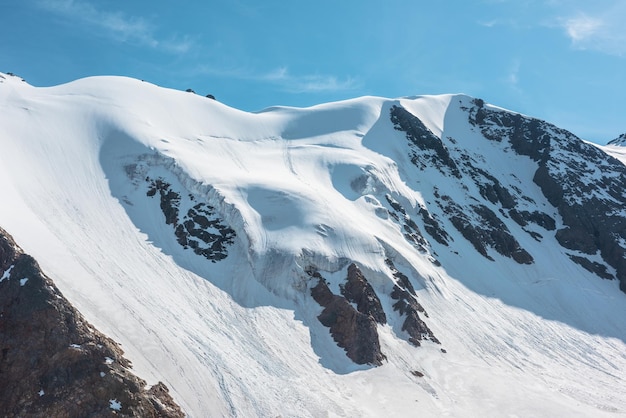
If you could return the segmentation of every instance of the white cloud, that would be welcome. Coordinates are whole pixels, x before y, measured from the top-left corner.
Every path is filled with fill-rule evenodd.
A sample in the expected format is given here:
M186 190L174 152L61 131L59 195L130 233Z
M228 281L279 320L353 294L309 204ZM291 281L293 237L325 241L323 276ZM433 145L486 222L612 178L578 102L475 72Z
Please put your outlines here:
M268 73L261 76L260 78L265 80L272 81L280 81L284 80L288 78L288 71L286 67L280 67L274 70L273 70Z
M579 15L568 19L564 21L563 25L568 35L574 43L582 43L594 38L602 29L605 24L601 19L581 14Z
M285 91L292 93L308 93L342 91L348 91L356 89L361 85L358 80L349 76L342 79L334 75L307 74L303 75L294 75L290 73L287 67L278 67L266 73L258 73L242 68L221 69L212 67L202 66L197 68L196 72L204 74L208 74L220 77L271 83L277 85Z
M585 0L482 0L486 4L493 5L498 4L507 6L496 9L504 15L481 19L476 23L486 28L505 27L520 30L534 30L539 27L546 27L560 30L570 40L573 48L581 50L591 50L618 56L626 55L626 0L596 0L592 2Z
M490 28L494 27L500 23L497 18L489 21L479 21L478 24L482 26Z
M584 50L593 50L608 54L620 56L626 54L626 32L624 29L626 26L626 4L620 0L620 2L615 2L599 10L597 9L592 13L579 12L574 15L559 19L559 25L570 39L574 48Z
M519 60L516 60L513 64L507 77L507 81L511 86L516 87L518 86L519 80L520 65L521 65Z
M167 52L178 53L183 53L189 50L193 44L187 37L181 40L174 38L167 40L157 39L154 34L155 30L154 26L141 17L130 17L118 12L103 11L97 8L92 4L84 1L70 0L42 0L37 3L40 8L64 17L74 22L94 28L104 30L106 35L110 36L119 41L134 43L156 49L161 49Z
M286 67L280 67L272 71L257 78L276 83L282 86L285 90L293 93L316 92L339 91L354 90L357 86L357 82L353 77L348 77L341 79L333 75L291 75Z
M514 58L510 63L503 76L499 78L499 82L500 82L508 88L510 92L512 92L519 96L524 96L524 91L522 87L521 77L522 69L522 61L518 58Z

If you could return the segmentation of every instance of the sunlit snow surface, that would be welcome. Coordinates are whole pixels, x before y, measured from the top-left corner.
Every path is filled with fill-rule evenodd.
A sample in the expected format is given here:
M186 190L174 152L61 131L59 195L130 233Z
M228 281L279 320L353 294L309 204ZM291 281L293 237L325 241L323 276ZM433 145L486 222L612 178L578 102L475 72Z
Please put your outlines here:
M622 145L607 145L603 146L599 146L599 148L605 151L605 152L621 161L622 163L626 164L626 146Z
M470 98L452 95L391 99L368 97L302 109L276 107L253 115L194 94L165 89L138 80L116 77L94 77L51 88L36 88L3 73L0 77L0 224L33 256L87 319L121 344L137 373L152 384L162 379L189 416L607 416L626 413L626 296L618 290L617 281L603 281L570 261L550 233L539 243L527 234L515 234L536 262L523 266L494 253L490 262L448 224L443 225L454 240L448 248L432 241L427 253L416 251L386 213L381 197L388 193L398 197L406 207L432 209L433 186L460 200L468 191L434 170L421 171L409 163L404 136L389 122L389 109L398 103L418 116L436 136L456 138L459 151L476 157L486 171L519 187L558 221L558 216L532 181L534 164L486 141L471 130L460 108ZM344 260L356 261L381 295L392 286L384 259L391 256L412 281L430 317L425 320L443 345L427 342L417 349L398 336L397 323L379 327L382 348L388 359L381 367L355 366L316 319L322 308L308 295L309 277L302 271L309 263L318 266L334 287L345 274ZM213 207L238 235L225 260L213 263L179 246L156 201L146 198L142 183L144 173L160 177ZM388 312L392 302L388 297L381 302ZM511 221L511 231L521 230Z

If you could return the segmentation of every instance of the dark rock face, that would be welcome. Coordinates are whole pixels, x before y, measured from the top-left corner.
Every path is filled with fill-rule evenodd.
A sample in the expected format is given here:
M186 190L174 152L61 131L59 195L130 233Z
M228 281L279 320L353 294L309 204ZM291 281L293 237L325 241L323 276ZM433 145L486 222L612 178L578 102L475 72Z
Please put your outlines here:
M394 310L398 311L400 315L406 316L401 329L409 334L409 342L416 346L420 346L422 340L429 340L438 344L440 343L433 333L421 319L418 313L423 313L427 318L428 315L417 299L416 293L407 276L397 270L391 259L387 259L386 262L397 281L390 296L397 301L393 306Z
M548 231L552 231L556 229L556 223L554 219L547 214L539 211L535 211L531 212L525 210L519 211L516 209L511 209L508 213L511 218L517 223L521 226L525 226L529 224L529 223L533 223L543 228Z
M436 202L456 229L485 257L491 259L488 248L521 264L533 264L533 258L518 242L504 220L510 218L536 240L541 241L544 237L531 224L553 233L558 242L566 249L590 255L599 254L606 265L575 255L572 260L603 278L614 278L610 271L614 269L622 290L626 292L626 191L626 166L595 147L582 141L570 133L545 122L503 110L487 107L481 99L475 99L470 107L461 107L467 112L469 121L487 140L506 145L505 153L511 150L518 155L528 157L538 165L533 180L546 198L557 210L563 221L564 226L556 230L556 221L550 215L530 207L534 202L521 191L497 178L478 166L476 156L466 154L453 146L458 142L449 137L450 149L415 116L400 106L391 107L390 117L395 129L405 132L409 144L412 163L419 168L436 167L440 172L458 180L472 204L462 206L434 188ZM412 240L417 248L425 249L427 244L417 229L413 231L410 224L397 213L396 218L404 224L407 239ZM423 216L425 231L441 244L449 245L449 239L427 216ZM470 189L476 186L478 194L471 194ZM472 180L473 186L461 180L468 178ZM612 143L620 143L620 137ZM421 215L429 214L426 209Z
M499 208L506 217L506 211L513 211L517 222L526 224L532 220L540 222L549 222L542 218L540 213L532 214L527 211L516 211L519 199L495 177L477 166L471 156L463 154L455 157L440 139L435 136L416 116L399 106L393 106L391 110L391 120L396 130L405 132L411 150L411 162L419 168L424 169L429 166L434 166L442 173L451 176L461 183L464 177L471 179L477 188L480 195L485 201ZM484 257L493 260L488 253L488 248L492 248L502 255L508 257L521 264L533 264L533 258L517 241L498 214L484 204L473 204L468 207L462 207L446 195L441 196L435 187L434 194L438 205L447 216L452 224L476 249ZM439 243L449 247L450 237L426 208L420 208L425 231ZM404 220L407 240L414 242L416 247L424 252L428 242L418 240L419 232L413 233L411 224L406 221L407 215ZM526 231L537 239L541 237L537 232ZM478 119L484 121L486 115L479 112ZM453 145L456 140L448 138ZM468 195L468 199L476 199Z
M324 308L318 318L323 325L330 328L331 335L338 346L344 348L348 357L357 364L369 364L377 366L382 365L382 361L385 357L380 348L375 317L356 310L345 297L333 294L320 274L312 271L310 275L318 280L318 284L311 289L311 296Z
M424 254L429 252L430 245L426 238L422 235L420 228L407 212L403 206L389 194L385 195L386 200L389 205L388 212L391 217L401 226L404 238L416 248L420 252ZM449 235L444 230L439 223L425 207L420 206L416 214L422 218L424 228L428 234L441 244L447 246L450 239ZM439 261L432 257L430 258L434 265L440 265Z
M399 202L394 199L388 194L385 197L391 208L390 208L389 213L392 218L401 225L404 238L409 242L419 251L423 253L427 251L428 242L424 238L418 226L415 222L409 215Z
M588 258L569 254L568 255L573 261L582 266L582 267L604 279L611 279L614 277L607 272L606 265L593 261L589 260Z
M369 283L365 278L359 268L353 262L348 268L348 274L346 284L341 286L342 293L348 301L356 304L358 311L373 318L378 324L386 324L387 320L380 301L378 297Z
M371 285L356 264L352 263L348 268L346 282L340 286L342 296L333 294L327 283L318 271L311 266L307 271L308 275L318 282L311 289L311 296L324 308L318 318L323 325L330 328L331 335L338 346L345 349L348 357L357 364L381 365L385 355L381 352L377 329L377 324L387 324L387 316L378 297ZM397 270L390 259L386 259L387 264L391 269L396 282L390 297L396 301L393 307L395 312L405 317L402 328L409 336L408 341L415 346L420 346L422 340L429 340L438 344L439 342L427 325L420 319L419 312L428 317L427 313L417 300L417 295L407 276Z
M181 220L180 215L181 194L173 190L171 185L160 178L152 180L149 176L146 180L149 185L147 196L154 197L158 192L160 199L160 207L165 217L166 224L173 226L178 243L184 248L191 248L195 253L204 257L213 262L221 260L228 256L228 246L232 245L236 236L235 231L226 225L216 215L215 208L205 203L198 203L188 210ZM190 194L190 198L193 202L194 197Z
M155 196L157 192L159 192L160 200L160 207L165 217L166 224L175 226L178 224L179 216L180 195L170 189L170 185L161 179L152 180L148 177L146 180L150 183L150 187L147 193L147 196L151 197Z
M447 148L437 136L424 125L422 121L404 108L400 106L393 106L390 110L390 116L395 129L404 132L412 150L411 157L411 162L419 168L423 169L430 165L434 166L443 172L447 169L456 177L460 177L460 172L455 162L451 157Z
M474 166L468 156L462 156L462 159L465 170L478 186L481 196L494 204L499 204L502 208L509 209L514 208L517 204L516 198L512 196L508 189L503 186L499 180L484 170Z
M555 232L556 239L566 249L579 251L586 254L600 254L605 263L615 269L621 290L626 292L626 249L623 244L626 240L626 218L624 211L626 204L626 167L619 161L593 146L582 141L571 133L539 120L508 112L486 108L483 103L474 100L474 107L467 109L470 123L478 127L486 138L496 141L508 141L517 154L529 157L538 164L533 180L539 187L546 198L558 211L563 220L564 227ZM606 268L583 260L576 255L573 260L604 278L613 278ZM548 230L554 223L544 217L538 221L547 223Z
M438 201L440 205L449 216L452 224L474 247L481 255L493 261L487 250L490 247L496 250L499 254L511 258L521 264L531 264L533 260L532 256L525 250L521 247L508 228L493 211L484 205L469 205L470 212L462 207L452 200L449 196L443 195L437 195Z
M50 279L43 274L33 258L23 253L10 236L0 228L0 409L5 417L94 417L113 416L162 417L184 417L183 413L170 396L166 387L161 382L147 390L146 382L135 376L128 369L131 363L123 357L123 352L116 343L93 328L65 299Z
M426 208L420 207L419 212L422 218L424 224L424 228L428 234L432 237L439 243L447 246L449 245L450 237L445 230L441 227L439 223Z

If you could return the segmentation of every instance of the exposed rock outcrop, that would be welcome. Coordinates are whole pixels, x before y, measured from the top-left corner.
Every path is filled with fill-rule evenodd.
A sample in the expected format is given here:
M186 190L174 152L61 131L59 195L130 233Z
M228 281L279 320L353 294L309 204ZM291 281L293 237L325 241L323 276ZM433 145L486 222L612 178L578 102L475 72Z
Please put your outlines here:
M390 216L395 222L401 226L401 230L404 237L409 243L421 253L425 254L429 253L429 258L433 264L439 266L440 262L436 259L428 241L423 235L419 227L403 206L389 194L385 194L385 199L389 205L388 212ZM416 215L420 215L425 229L428 234L439 243L448 246L448 241L452 239L443 229L439 223L425 207L419 206Z
M428 318L428 314L417 300L417 295L407 276L402 273L398 270L390 259L385 259L386 263L391 270L394 277L397 281L393 288L391 297L397 301L393 306L394 310L398 311L401 316L406 316L402 326L402 330L408 333L410 343L416 346L420 346L422 340L426 339L439 344L439 340L435 337L433 333L418 314L421 313Z
M549 202L556 208L563 221L564 226L555 232L555 236L560 245L567 249L591 255L599 254L607 265L614 268L622 291L626 292L626 249L623 244L626 240L626 218L623 211L626 206L626 166L596 147L581 140L569 132L545 122L510 112L485 107L482 101L474 100L473 107L467 109L470 123L478 127L486 138L499 142L507 140L517 154L527 156L538 164L533 179ZM578 255L571 259L603 278L615 278L606 267L597 262L585 261ZM541 215L537 220L544 223L548 229L553 229L551 220Z
M449 151L442 141L429 129L424 124L420 119L401 106L392 106L390 110L390 117L395 129L405 133L411 150L411 162L419 168L423 169L429 166L434 166L444 173L448 170L453 175L458 178L461 176L460 172L454 160L450 155Z
M190 248L197 254L215 263L228 257L228 247L233 244L236 234L234 230L228 226L216 215L214 207L202 202L195 203L180 220L180 207L183 197L180 193L173 190L172 186L161 178L153 179L146 177L149 187L147 193L147 197L154 197L158 193L160 200L160 207L165 217L165 223L172 226L178 242L185 249ZM191 194L189 200L193 202L195 198Z
M0 228L0 410L4 417L94 417L116 416L157 417L184 417L183 413L173 401L165 385L159 383L150 388L146 388L146 382L129 372L130 362L124 358L119 345L93 328L62 295L50 278L44 275L35 260L23 252L6 232Z
M494 260L488 253L488 248L492 248L502 255L511 258L521 264L531 264L533 260L532 256L519 244L508 228L496 214L486 206L481 204L471 205L467 208L463 208L448 196L437 194L438 203L450 218L452 224L474 247L480 254L489 259Z
M311 296L324 308L318 319L323 325L330 328L330 332L337 345L345 349L348 357L357 364L381 365L386 357L381 351L376 324L386 324L388 319L380 301L373 288L357 265L353 263L348 266L346 282L340 285L342 296L333 294L326 281L315 268L309 267L307 274L315 280L316 284L311 289ZM428 314L417 300L417 295L408 277L396 269L392 261L388 258L386 262L391 270L396 283L390 296L396 301L393 306L395 312L404 318L402 330L408 334L408 341L415 346L420 346L423 339L439 344L438 340L420 317L420 313L428 318Z
M381 351L376 322L373 316L356 310L345 297L333 294L323 278L318 272L313 271L308 274L317 280L317 284L311 289L311 296L324 308L318 318L323 325L330 328L330 332L337 345L345 350L348 357L357 364L369 364L377 366L382 365L382 361L386 358Z
M411 150L411 162L419 168L435 167L441 172L454 178L464 190L469 190L464 177L471 179L482 198L500 210L515 211L518 205L518 198L498 179L476 165L472 156L452 153L440 138L427 128L419 118L400 106L393 106L390 111L391 119L395 129L405 132ZM484 204L473 204L468 207L462 207L448 196L441 196L435 187L434 192L438 205L448 217L453 226L473 245L480 254L493 261L487 250L491 247L500 254L510 258L521 264L530 264L534 261L532 256L522 247L496 212ZM426 232L440 244L449 245L449 237L425 208L420 209ZM403 220L406 239L414 243L416 247L424 252L427 246L415 223L405 214ZM517 223L529 222L523 216L527 211L516 211L515 214ZM474 115L473 124L478 120L484 122L487 116L481 111ZM542 236L533 231L526 231L538 240ZM493 135L489 138L499 139L498 135ZM450 143L455 144L456 140L449 138ZM477 200L468 194L468 200ZM528 219L537 219L530 215Z
M353 263L348 268L348 273L346 283L341 286L342 293L348 301L356 304L358 311L373 318L378 324L386 324L387 320L379 299L372 287L363 275L360 269Z

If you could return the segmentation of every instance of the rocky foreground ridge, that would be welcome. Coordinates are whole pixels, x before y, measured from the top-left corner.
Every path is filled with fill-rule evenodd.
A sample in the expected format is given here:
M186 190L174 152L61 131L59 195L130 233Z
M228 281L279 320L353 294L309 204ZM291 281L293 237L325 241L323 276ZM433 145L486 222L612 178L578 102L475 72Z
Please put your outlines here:
M50 278L45 275L32 257L24 253L7 232L0 227L0 409L3 417L105 417L110 416L133 417L184 417L183 411L173 401L166 386L160 382L148 388L145 381L130 372L131 363L123 357L123 352L117 343L93 328L63 296Z

